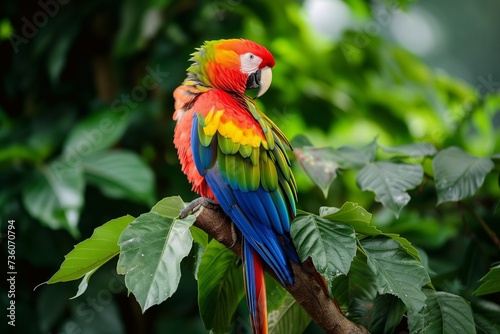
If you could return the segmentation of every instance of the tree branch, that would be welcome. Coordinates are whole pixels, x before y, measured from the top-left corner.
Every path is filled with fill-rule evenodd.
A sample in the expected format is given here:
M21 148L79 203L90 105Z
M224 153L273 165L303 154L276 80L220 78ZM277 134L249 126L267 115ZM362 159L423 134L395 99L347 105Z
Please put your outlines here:
M328 334L349 334L370 333L363 327L355 324L343 316L337 309L332 299L324 293L322 289L313 276L305 272L299 264L292 263L292 267L295 279L295 284L286 289L306 311L317 324ZM212 237L228 248L232 245L231 250L241 257L241 244L239 239L233 246L233 232L230 218L221 210L201 206L194 211L197 218L195 222L195 226L199 227ZM265 270L276 279L276 275L268 268Z

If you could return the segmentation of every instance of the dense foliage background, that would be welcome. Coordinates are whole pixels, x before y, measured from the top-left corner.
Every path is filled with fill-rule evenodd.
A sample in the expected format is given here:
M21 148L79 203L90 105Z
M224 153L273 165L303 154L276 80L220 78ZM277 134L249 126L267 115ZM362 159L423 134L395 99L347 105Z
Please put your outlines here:
M446 30L454 21L443 0L412 5L409 1L306 1L250 1L228 0L206 1L53 1L4 1L0 6L0 41L2 84L0 95L0 205L2 254L7 254L7 220L15 220L16 244L16 329L25 333L114 333L207 332L198 314L196 283L192 275L192 256L183 261L183 279L176 295L142 315L136 300L128 296L113 262L94 274L85 295L73 300L78 282L33 287L48 280L77 242L90 236L95 228L116 217L142 214L164 196L181 195L185 201L194 198L180 168L172 142L173 89L183 81L190 53L205 40L234 37L250 38L269 48L276 58L272 87L258 102L290 138L304 134L315 147L366 146L375 139L384 147L420 142L432 144L438 151L454 145L476 157L490 157L495 165L476 194L458 203L438 203L430 159L422 160L426 177L420 186L410 191L411 201L396 218L392 211L376 201L372 192L362 191L356 182L356 170L347 169L321 190L295 162L301 209L317 213L320 206L341 207L345 201L356 202L374 214L373 221L381 231L401 234L426 254L434 287L469 299L482 327L498 332L500 310L498 293L479 298L471 295L494 262L499 260L499 186L500 118L499 71L494 43L495 22L487 19L500 8L494 1L482 1L473 8L466 4L456 20L462 22L459 31ZM418 54L425 46L426 30L434 40L434 51ZM427 26L416 19L432 11L435 15ZM247 316L243 303L238 326L245 329ZM3 310L9 301L3 284L0 297ZM394 157L379 149L376 159L389 160ZM346 23L329 32L329 25L348 17ZM313 8L314 3L326 3L321 16ZM418 33L404 35L405 25ZM312 323L307 332L318 331ZM416 15L405 17L404 10ZM437 29L441 20L446 28Z

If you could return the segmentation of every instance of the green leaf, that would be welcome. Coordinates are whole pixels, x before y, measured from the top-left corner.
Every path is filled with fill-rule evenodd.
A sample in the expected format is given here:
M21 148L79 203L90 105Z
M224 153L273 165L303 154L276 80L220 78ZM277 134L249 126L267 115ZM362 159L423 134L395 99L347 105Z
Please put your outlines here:
M422 262L420 256L419 252L406 238L402 237L398 234L389 233L385 233L384 236L389 237L394 240L398 242L406 251L409 254L421 263Z
M383 151L390 153L398 153L411 158L417 158L431 156L435 155L437 152L436 148L430 144L426 143L412 143L414 144L409 144L391 147L381 147Z
M366 146L359 149L346 146L337 149L331 148L318 148L307 146L299 147L294 151L301 166L315 184L321 188L325 197L327 197L328 191L331 184L336 177L338 168L348 169L349 168L359 168L369 163L374 160L376 151L378 145L376 139ZM307 144L300 136L297 141L301 144Z
M484 181L486 175L493 169L494 165L492 161L488 158L481 158L470 155L459 148L455 147L450 147L439 152L433 159L433 167L437 193L438 197L438 205L444 202L453 201L458 201L467 197L474 195L476 191L480 188Z
M491 268L490 270L480 281L482 284L474 291L474 295L484 295L499 292L500 290L500 264Z
M93 153L110 147L118 141L122 136L128 125L129 118L123 119L116 113L106 109L102 109L95 112L84 119L73 128L66 140L64 144L63 157L66 163L75 165L81 162L83 158Z
M403 207L410 201L410 197L406 191L417 186L422 182L423 176L423 169L421 165L417 164L411 164L388 162L375 162L367 165L358 173L357 182L360 188L364 191L369 190L374 192L376 196L375 200L381 203L392 211L397 218Z
M38 219L45 225L53 229L63 228L67 230L76 238L79 234L77 226L84 199L83 195L85 184L81 168L64 165L60 160L56 160L46 166L40 167L36 172L31 182L27 183L23 190L23 204L30 214Z
M370 313L370 322L367 327L370 333L383 333L392 334L397 326L401 321L406 310L404 303L398 298L392 295L377 295Z
M484 334L499 334L500 332L500 328L495 327L495 325L489 321L489 320L482 316L478 314L474 313L473 315L474 321L476 328L477 333Z
M96 268L86 273L82 279L78 287L78 290L75 296L74 296L69 299L75 299L82 295L86 290L88 286L88 282L89 282L91 275L99 268Z
M280 307L276 310L271 312L268 317L268 328L269 334L292 333L303 333L311 321L311 319L307 313L297 302L291 295L287 293Z
M154 212L143 214L137 218L124 230L119 239L121 253L118 262L119 272L125 272L125 283L127 287L135 296L140 305L143 312L155 304L159 304L171 296L177 289L181 275L180 266L182 259L188 255L191 249L193 240L189 228L193 223L196 217L190 216L184 219L174 219L164 217Z
M291 234L294 243L302 260L311 257L314 264L319 273L323 275L329 283L336 277L342 274L347 274L349 270L351 262L356 253L356 242L354 230L350 225L335 223L321 217L310 214L297 216L291 226Z
M345 223L351 225L357 233L361 233L367 235L377 235L383 233L375 227L377 226L370 223L372 215L363 208L356 203L346 202L339 210L338 208L322 207L320 209L320 216L325 219L329 220L333 222L341 223Z
M314 183L319 186L326 198L328 194L329 187L336 177L336 170L340 167L337 163L328 159L327 154L331 149L321 149L309 147L306 147L302 149L298 148L294 150L297 159L301 166Z
M180 196L173 196L164 198L154 205L150 211L155 212L167 218L177 218L181 211L184 209L185 205L183 201Z
M426 298L421 289L424 285L430 282L430 278L421 263L412 256L396 241L382 236L378 236L361 240L360 244L367 257L367 262L368 266L375 276L375 283L379 294L391 294L396 296L402 300L409 310L410 315L416 315L424 307Z
M154 202L154 176L149 166L147 165L133 152L113 150L96 152L84 158L82 166L88 181L96 186L106 195L113 198L125 198L150 205Z
M95 229L91 237L77 244L72 251L65 256L65 259L60 268L50 279L47 283L50 284L69 281L78 279L85 275L90 276L94 271L119 253L118 239L123 231L135 218L131 216L128 215L108 221L103 225Z
M377 293L375 286L375 278L373 274L367 266L367 257L361 252L357 252L357 253L351 264L351 267L347 276L338 276L332 283L330 291L332 296L338 301L340 305L346 308L349 307L349 313L352 311L349 306L357 299L365 303L369 303L371 304Z
M207 233L201 229L195 226L191 226L190 230L194 240L196 242L201 246L205 248L207 247L209 242Z
M462 297L445 292L439 292L429 289L423 289L427 298L425 307L421 318L415 318L409 317L408 321L409 325L410 333L426 333L461 334L466 333L475 334L476 330L472 313L470 306Z
M237 307L244 295L244 286L242 270L238 266L239 258L230 250L213 239L207 247L205 252L202 257L202 262L198 271L198 300L200 313L207 329L216 332L228 332L232 317Z

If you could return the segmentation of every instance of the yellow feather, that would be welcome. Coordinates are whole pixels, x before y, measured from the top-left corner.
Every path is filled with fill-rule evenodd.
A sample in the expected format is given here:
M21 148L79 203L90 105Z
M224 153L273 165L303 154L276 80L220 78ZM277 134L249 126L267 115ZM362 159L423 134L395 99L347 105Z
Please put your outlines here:
M213 136L219 127L220 119L223 113L223 110L218 110L213 116L209 116L212 118L210 122L206 122L207 124L203 129L203 130L206 135Z

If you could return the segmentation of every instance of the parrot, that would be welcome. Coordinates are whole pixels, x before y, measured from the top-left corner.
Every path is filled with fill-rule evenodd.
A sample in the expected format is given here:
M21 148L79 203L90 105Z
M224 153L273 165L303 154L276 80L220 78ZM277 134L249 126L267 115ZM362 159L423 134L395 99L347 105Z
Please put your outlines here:
M255 334L268 333L264 268L265 264L272 270L283 286L288 287L294 285L294 277L290 262L300 263L297 251L293 245L290 233L291 223L296 214L297 187L286 150L292 148L291 143L273 121L260 110L255 101L267 91L272 81L272 69L275 64L273 56L265 47L247 39L223 39L204 42L191 56L186 78L181 85L174 90L174 143L183 172L192 186L192 190L208 201L219 205L241 233L242 259L246 295L252 329ZM253 98L246 94L246 90L258 90Z

